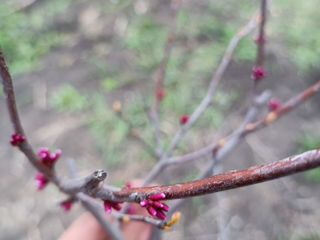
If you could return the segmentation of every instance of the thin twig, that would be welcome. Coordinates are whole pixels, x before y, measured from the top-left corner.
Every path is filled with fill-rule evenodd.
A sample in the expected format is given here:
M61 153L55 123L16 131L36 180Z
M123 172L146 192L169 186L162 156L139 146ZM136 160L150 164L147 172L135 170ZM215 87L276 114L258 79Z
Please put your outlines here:
M204 169L201 171L196 179L198 180L206 178L213 175L213 172L216 166L221 162L223 158L237 146L240 141L240 135L235 135L234 139L226 142L224 146L220 148L213 152L212 156L207 163ZM242 124L236 132L241 132L245 128L247 124L255 119L258 114L261 107L269 98L271 93L268 91L264 91L260 96L256 97L256 101L254 103L248 111L244 119ZM175 211L183 204L186 199L179 199L174 201L174 203L170 206L169 215Z
M232 38L222 59L210 82L209 89L205 97L199 105L192 114L186 123L182 125L172 140L167 150L164 154L159 162L154 167L145 179L144 186L149 184L162 170L166 162L171 155L173 151L187 131L194 123L209 105L211 101L217 85L221 79L223 74L225 71L231 60L233 52L241 39L248 34L256 27L257 23L257 17L255 14L254 17L250 20L248 24L238 30L237 34Z
M255 66L263 66L264 57L264 53L265 49L264 50L266 40L265 33L265 29L267 10L267 0L261 0L260 13L260 19L259 32L258 36L256 40L257 44L257 53ZM261 81L254 80L253 91L253 99L256 94L257 96L257 89L258 83Z
M266 116L257 121L253 123L248 123L242 131L232 134L222 139L223 142L228 142L236 136L240 135L244 136L255 131L259 129L267 126L274 121L278 119L286 113L292 110L305 100L312 96L320 90L320 81L316 82L316 83L299 94L295 96L290 99L276 110L268 113ZM211 144L198 150L181 156L173 157L168 160L167 165L183 163L192 161L204 156L217 149L221 146L221 140L216 143Z
M9 114L15 133L22 134L20 135L25 136L25 135L19 116L15 100L14 88L12 83L12 79L7 66L1 48L0 50L0 73L2 80L3 88L6 98L7 107ZM39 161L37 156L28 141L28 137L24 142L18 145L19 149L24 153L34 167L43 173L52 181L58 182L58 179L55 178L53 170L52 170L43 164Z
M121 233L120 229L114 226L109 222L107 221L102 205L96 200L90 197L83 193L80 192L76 194L76 196L87 210L90 211L99 222L103 228L104 229L105 229L108 234L110 234L112 239L119 240L123 239L122 233Z
M128 221L130 220L139 221L143 222L148 223L157 227L161 229L165 226L165 221L156 219L149 217L138 215L134 215L126 214L119 212L112 211L111 215L117 219L121 221Z
M266 20L267 4L267 0L261 0L260 14L261 18L259 28L259 33L257 41L257 53L256 62L256 66L260 66L263 64L264 56L265 35L265 26Z
M153 105L151 109L150 114L151 122L154 128L154 135L156 146L156 155L159 156L162 154L162 148L158 113L159 113L159 103L162 97L159 96L160 92L162 95L164 91L163 88L163 84L165 76L167 65L170 55L172 49L173 43L176 27L176 17L178 12L180 8L181 0L171 0L170 13L171 16L169 30L166 43L163 52L163 57L161 61L160 65L158 69L156 80Z

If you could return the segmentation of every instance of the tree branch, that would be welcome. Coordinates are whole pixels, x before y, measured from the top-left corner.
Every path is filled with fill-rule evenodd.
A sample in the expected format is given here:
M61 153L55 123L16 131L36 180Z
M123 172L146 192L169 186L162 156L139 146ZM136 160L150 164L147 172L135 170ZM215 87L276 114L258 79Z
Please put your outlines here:
M160 65L158 69L155 87L154 100L150 113L151 122L154 128L154 135L156 146L156 155L160 157L162 153L161 138L160 134L159 119L158 113L159 111L159 103L162 97L164 97L159 94L164 94L163 83L165 76L167 65L170 55L172 48L176 27L176 17L178 12L180 8L181 0L171 0L170 12L171 17L168 36L167 35L167 40L163 52L163 57L161 61Z
M320 81L316 82L316 83L299 94L295 96L290 99L276 110L268 113L266 116L257 121L253 123L249 123L239 132L237 132L226 137L222 141L226 143L231 140L235 137L240 135L244 136L266 126L274 121L278 119L286 113L292 110L296 107L301 103L306 100L312 96L320 90ZM211 144L196 151L180 156L170 158L167 162L167 165L176 164L193 161L208 154L213 151L217 151L221 147L221 140L216 143Z
M113 192L114 199L121 201L138 202L156 193L164 193L167 200L198 196L241 187L255 184L275 179L296 173L309 170L320 166L320 148L310 151L265 165L253 166L248 169L228 172L200 180L165 186L144 187L138 188L124 188L120 191ZM105 195L102 189L95 195L100 198L105 199Z
M254 16L247 25L239 29L236 35L232 38L222 59L216 71L213 75L211 80L207 94L205 97L192 114L187 122L182 126L180 128L172 140L167 150L164 154L159 162L154 167L145 179L144 186L148 185L163 169L168 158L172 153L180 141L187 131L194 123L209 105L212 99L215 89L222 77L222 76L230 62L233 52L241 39L252 31L256 27L257 23L257 17L255 14Z
M105 213L101 204L96 200L88 196L83 193L80 192L76 194L76 196L81 202L86 209L92 213L99 222L101 225L111 237L112 239L119 240L123 239L120 229L112 225L112 223L108 222L106 218Z

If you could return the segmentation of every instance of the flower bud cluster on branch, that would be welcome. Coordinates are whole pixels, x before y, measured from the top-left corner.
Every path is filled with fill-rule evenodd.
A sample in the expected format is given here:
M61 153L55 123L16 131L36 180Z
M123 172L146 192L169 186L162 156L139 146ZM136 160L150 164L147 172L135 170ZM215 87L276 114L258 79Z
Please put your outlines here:
M36 156L24 133L17 110L11 76L0 48L0 73L7 102L7 106L14 131L10 140L11 145L19 148L38 171L35 176L36 183L38 190L44 189L49 182L56 184L57 188L68 196L59 206L66 211L70 211L73 205L77 201L81 202L97 219L103 227L115 239L122 239L120 230L107 221L105 217L105 212L122 222L127 222L131 220L142 221L153 225L161 229L169 230L171 226L179 221L181 214L170 205L171 209L163 200L181 199L242 187L278 178L320 166L320 149L316 149L272 163L258 166L253 166L248 169L228 172L212 176L213 169L226 153L232 150L240 140L248 134L268 125L316 93L320 90L320 80L316 83L288 101L283 103L274 98L265 105L271 94L257 94L256 89L258 82L267 76L264 66L264 49L266 41L265 28L267 9L267 0L261 0L261 7L259 16L255 15L244 27L239 30L231 40L221 61L211 78L207 93L203 99L190 115L183 114L176 120L180 122L179 128L166 149L161 145L162 137L159 122L159 106L166 95L164 84L166 68L170 55L175 34L177 12L180 8L181 0L172 0L170 12L171 22L161 62L157 72L155 88L153 94L154 101L150 111L150 119L153 126L155 147L144 139L140 137L129 118L124 112L121 101L115 101L112 107L117 116L129 126L131 136L138 140L154 158L158 161L147 177L142 187L133 187L129 184L122 188L118 188L104 184L107 174L105 170L96 170L87 177L67 179L61 179L56 173L54 167L61 154L61 150L57 150L52 154L48 148L40 148ZM259 23L259 34L254 39L257 45L257 55L251 76L254 81L253 98L252 104L240 128L232 134L219 140L215 143L182 156L172 157L174 152L182 138L198 119L211 103L215 91L232 58L233 53L240 40L253 31ZM198 180L170 185L148 186L168 165L189 162L210 154L211 158L207 168L200 175ZM134 210L128 206L121 206L125 201L146 209L150 216L133 215ZM258 110L262 105L269 108L268 114L264 117L257 120ZM170 217L167 221L166 213Z

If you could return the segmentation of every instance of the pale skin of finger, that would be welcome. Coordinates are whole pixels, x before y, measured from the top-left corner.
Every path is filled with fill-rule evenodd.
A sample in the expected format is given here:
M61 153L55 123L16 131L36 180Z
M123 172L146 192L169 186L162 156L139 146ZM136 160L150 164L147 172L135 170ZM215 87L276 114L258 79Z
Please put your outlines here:
M59 239L60 240L84 240L88 239L97 240L105 240L110 239L107 234L104 230L99 223L91 213L86 213L82 215L75 221L72 224L63 234Z
M76 220L63 234L58 240L86 240L90 239L95 240L111 240L111 239L91 213L85 213ZM133 221L129 221L129 222L121 224L121 229L125 240L148 240L151 234L152 230L152 225L143 222ZM145 209L141 208L138 204L134 204L135 214L147 216ZM132 187L137 187L141 185L141 181L136 181L131 182ZM106 214L106 219L113 220L110 216Z

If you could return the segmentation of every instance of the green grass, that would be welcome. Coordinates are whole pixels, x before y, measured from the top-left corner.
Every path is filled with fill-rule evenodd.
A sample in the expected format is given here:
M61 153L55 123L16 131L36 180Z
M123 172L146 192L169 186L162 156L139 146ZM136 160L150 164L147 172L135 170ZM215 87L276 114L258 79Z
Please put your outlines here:
M9 5L4 3L0 3L0 45L6 57L10 71L14 75L34 70L41 67L40 57L49 51L52 47L61 43L65 36L55 30L51 30L49 26L50 20L58 13L64 11L67 7L70 1L54 0L45 2L41 8L35 9L29 14L22 12L11 13L16 9L14 5Z
M110 91L117 88L118 87L118 83L114 78L108 77L104 79L101 82L102 87L107 91Z
M88 105L86 96L71 85L67 84L61 86L58 90L51 95L50 100L51 106L60 111L66 111L75 113L84 110Z
M316 30L319 29L320 16L316 6L320 3L316 0L311 0L305 3L301 1L297 0L290 1L290 6L288 6L288 2L284 0L280 0L275 2L274 1L274 6L278 13L275 17L271 19L272 32L272 37L276 39L282 38L293 61L296 65L300 74L308 75L312 69L317 69L320 61L320 32ZM286 20L290 19L290 21Z
M314 233L304 236L302 236L298 237L298 240L319 240L320 238L320 236L318 234Z
M298 140L299 148L299 152L304 152L310 150L315 149L320 147L320 136L316 136L313 134L309 132L305 132L303 136ZM320 183L320 168L316 168L309 171L308 171L303 175L306 181L307 180L309 182L316 183Z

